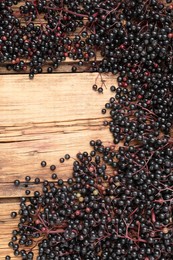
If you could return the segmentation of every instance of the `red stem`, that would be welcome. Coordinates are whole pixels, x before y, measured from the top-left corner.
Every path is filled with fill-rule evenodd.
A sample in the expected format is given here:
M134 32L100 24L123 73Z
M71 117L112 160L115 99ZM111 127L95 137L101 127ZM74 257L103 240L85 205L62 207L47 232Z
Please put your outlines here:
M57 11L61 11L71 14L81 17L88 17L88 15L82 14L77 13L69 10L68 9L58 8L45 7L45 9L53 10Z

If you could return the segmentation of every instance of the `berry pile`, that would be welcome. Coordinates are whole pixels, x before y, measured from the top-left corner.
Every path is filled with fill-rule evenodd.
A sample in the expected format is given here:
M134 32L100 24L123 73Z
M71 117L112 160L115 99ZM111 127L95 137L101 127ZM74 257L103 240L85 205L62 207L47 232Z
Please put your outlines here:
M0 2L0 18L2 22L0 26L0 61L13 63L8 68L18 71L25 70L27 65L24 59L29 59L30 78L42 71L42 66L48 61L53 64L47 69L49 73L68 57L78 61L78 65L72 67L72 72L77 72L77 67L88 61L91 71L102 73L107 72L117 74L118 87L111 86L112 96L109 101L102 110L103 114L110 111L110 119L104 122L112 134L112 142L106 145L100 140L91 140L92 151L77 154L77 158L73 164L72 177L66 182L58 178L56 173L51 174L53 181L44 181L42 185L42 192L35 191L34 195L29 198L21 197L18 229L14 230L12 240L9 244L13 249L16 256L20 255L24 259L33 259L33 248L39 247L38 260L54 259L67 260L128 260L168 260L173 258L173 139L171 135L171 131L173 120L173 66L172 62L173 54L173 5L171 0L166 0L167 4L157 0L124 0L120 1L86 0L67 1L51 0L26 1L20 8L18 19L13 11L13 5L20 1L5 0ZM36 26L36 21L40 19L40 15L44 15L45 23ZM103 89L94 85L93 89L101 93ZM96 55L100 52L102 59L98 60ZM15 180L15 185L20 186L20 180ZM56 167L52 165L49 170L54 171ZM75 34L74 38L70 39L71 32ZM36 178L34 183L39 184L40 180ZM26 175L26 182L30 181L30 177ZM16 213L12 212L11 216L16 218ZM64 158L60 158L60 163L64 162ZM45 160L41 166L47 166ZM26 25L22 25L22 21L26 21ZM66 155L65 159L69 159L70 155ZM27 190L26 195L31 191Z
M28 65L30 69L30 78L33 78L34 74L42 72L42 67L47 60L52 65L46 70L50 73L55 69L68 57L74 61L78 60L78 66L82 66L83 62L88 62L94 58L90 65L90 71L108 72L126 74L128 70L137 81L135 84L145 76L149 78L146 82L156 84L161 79L154 75L152 79L150 73L160 73L164 74L163 66L167 73L172 72L172 44L173 34L172 30L173 4L164 5L160 1L156 0L147 1L139 0L132 1L124 0L109 1L97 0L93 1L87 0L77 0L73 1L63 0L44 0L26 1L22 4L20 0L1 0L0 5L0 63L6 62L11 64L6 66L8 70L12 69L16 71L26 71ZM172 88L172 74L170 77L165 79L166 83ZM125 88L129 83L127 78L127 82L121 82ZM97 56L98 52L102 57L101 61L98 61ZM71 71L76 72L77 67L73 66ZM146 84L141 84L142 89L149 86ZM18 9L14 6L20 3L20 7Z
M13 230L13 236L9 246L13 248L15 257L19 255L24 259L33 259L33 249L38 245L39 251L38 260L55 259L68 260L72 259L77 260L84 259L88 260L119 259L163 259L167 260L172 259L173 251L173 224L172 220L173 206L173 149L172 140L165 137L160 139L152 138L140 145L121 147L115 152L115 146L105 147L100 140L90 142L93 149L89 155L87 152L77 154L77 159L73 164L73 170L72 177L65 183L61 178L54 182L45 180L43 183L42 192L35 191L33 196L27 199L24 197L21 198L19 214L20 218L17 230ZM107 165L112 165L114 171L110 172ZM12 218L16 217L16 213L12 212ZM103 155L95 155L95 152Z

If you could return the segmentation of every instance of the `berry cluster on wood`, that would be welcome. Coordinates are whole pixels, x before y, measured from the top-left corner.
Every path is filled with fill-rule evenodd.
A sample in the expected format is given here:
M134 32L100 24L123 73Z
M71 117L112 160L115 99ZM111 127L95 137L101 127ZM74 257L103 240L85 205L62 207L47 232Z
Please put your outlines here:
M110 119L103 122L112 134L112 143L103 144L101 140L91 141L92 152L77 153L77 158L73 164L72 177L65 182L57 176L55 164L50 166L52 173L52 181L45 180L42 184L42 192L35 191L34 195L28 198L22 197L19 212L20 219L17 229L13 231L13 236L9 246L13 248L15 256L19 255L24 259L33 259L33 248L38 247L38 253L37 260L55 259L66 260L134 260L171 260L173 255L173 139L170 134L173 121L173 66L172 62L173 54L173 31L172 27L173 5L171 0L167 0L165 4L157 0L122 0L108 1L100 0L79 0L73 1L61 0L40 0L31 2L26 1L20 9L19 17L12 11L13 7L18 1L7 0L0 3L0 18L3 22L0 26L0 62L12 62L8 69L12 68L18 71L26 67L25 58L30 60L30 78L42 71L43 64L47 61L52 62L52 66L47 69L49 73L68 57L75 61L79 60L78 65L72 67L73 72L86 61L90 67L90 71L95 71L101 73L110 72L118 75L118 87L110 86L112 96L102 110L103 114L110 113ZM39 18L42 13L47 24L34 25L35 20ZM99 87L94 83L93 90L103 94L103 86ZM63 158L59 158L61 163L71 158L68 154ZM15 187L20 189L20 180L15 180ZM98 61L96 57L99 51L103 59ZM71 32L77 33L72 40L69 36ZM26 20L26 26L21 26L21 19ZM29 183L31 178L27 175L25 181ZM42 161L41 166L46 168L46 162ZM35 183L40 185L40 179L36 178ZM30 190L26 189L26 195L30 195ZM16 213L12 212L11 216L15 219ZM89 62L95 56L95 61Z
M92 259L130 259L163 259L167 260L172 258L173 228L172 218L173 192L173 152L171 139L165 137L161 138L152 138L146 142L132 146L121 146L116 152L114 144L105 147L100 140L92 141L90 143L94 150L89 154L86 152L77 154L77 160L74 161L72 176L66 182L60 179L56 181L49 181L45 180L42 185L42 192L35 191L33 196L28 198L23 197L21 198L19 214L20 218L18 229L13 231L13 236L9 246L13 248L14 254L22 256L22 259L33 259L33 250L37 245L39 249L39 255L36 259ZM113 172L107 169L110 164L112 166ZM12 212L12 217L16 217L16 213ZM22 247L26 249L18 249Z

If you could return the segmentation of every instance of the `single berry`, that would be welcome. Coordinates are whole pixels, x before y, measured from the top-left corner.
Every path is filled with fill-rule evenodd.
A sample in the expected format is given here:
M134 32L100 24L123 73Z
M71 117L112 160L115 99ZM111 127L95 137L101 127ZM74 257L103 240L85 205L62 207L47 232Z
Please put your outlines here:
M17 212L11 212L11 217L14 218L17 216Z
M53 171L57 168L56 167L55 165L51 165L50 168L51 171Z
M65 154L65 158L66 160L70 159L70 155L69 154Z
M15 186L19 186L20 185L20 181L19 180L15 180L14 183Z
M42 161L41 164L42 167L45 167L46 165L46 161Z

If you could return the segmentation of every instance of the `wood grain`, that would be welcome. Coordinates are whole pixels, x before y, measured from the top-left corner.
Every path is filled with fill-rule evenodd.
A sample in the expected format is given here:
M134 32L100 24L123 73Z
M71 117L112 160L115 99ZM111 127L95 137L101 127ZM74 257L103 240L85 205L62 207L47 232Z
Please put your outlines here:
M92 87L98 74L84 73L78 74L63 74L39 75L32 81L28 79L28 75L5 75L1 76L0 81L1 88L0 95L0 170L0 183L1 187L0 192L0 197L16 196L16 192L11 191L15 189L9 189L3 188L4 184L12 182L17 178L24 180L25 175L30 175L33 181L37 175L42 180L46 178L50 178L50 172L49 167L43 169L40 165L41 160L46 160L49 166L53 163L58 164L57 171L59 178L67 179L71 174L73 158L63 164L59 164L59 158L64 156L65 153L69 153L74 158L77 152L81 151L90 150L89 143L90 140L99 138L106 142L112 139L108 129L103 126L103 120L109 118L109 112L105 115L101 115L101 110L109 99L111 95L109 88L111 84L116 83L116 78L110 75L105 75L104 79L107 86L104 90L104 94L99 94L93 91ZM101 84L100 78L97 78L97 85ZM20 195L17 191L17 196L22 195L22 190Z

